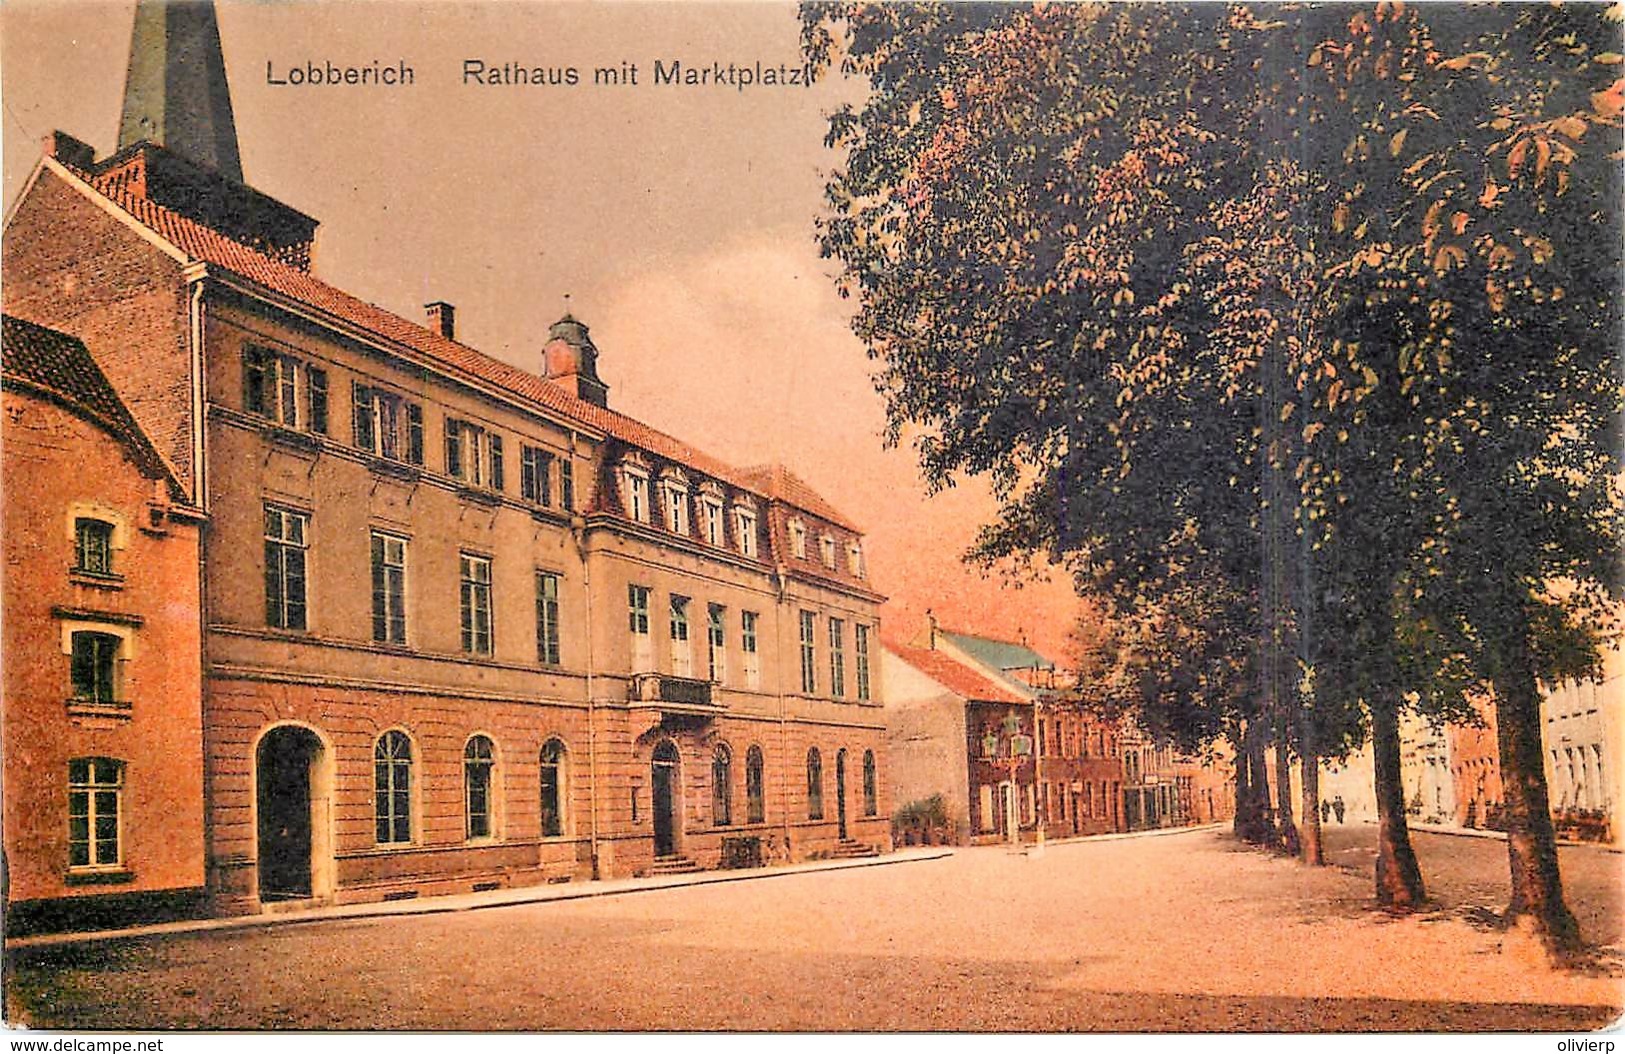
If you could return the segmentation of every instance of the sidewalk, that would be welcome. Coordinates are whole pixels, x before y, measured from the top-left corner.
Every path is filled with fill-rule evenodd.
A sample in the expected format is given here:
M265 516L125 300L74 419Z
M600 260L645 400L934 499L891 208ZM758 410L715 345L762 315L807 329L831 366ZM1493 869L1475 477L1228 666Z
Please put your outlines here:
M1506 832L1474 828L1469 828L1451 825L1414 824L1409 826L1410 833L1433 833L1461 837L1468 837L1506 841ZM1625 848L1611 843L1580 841L1558 838L1555 843L1561 847L1589 847L1615 853L1625 852Z
M814 872L889 865L939 859L953 855L954 849L946 847L921 847L898 850L878 857L815 861L775 867L694 872L686 874L543 885L397 901L322 906L305 910L167 922L119 929L42 934L5 940L5 950L49 947L150 937L316 923L329 920L451 913L536 903L604 897L691 886L764 879Z

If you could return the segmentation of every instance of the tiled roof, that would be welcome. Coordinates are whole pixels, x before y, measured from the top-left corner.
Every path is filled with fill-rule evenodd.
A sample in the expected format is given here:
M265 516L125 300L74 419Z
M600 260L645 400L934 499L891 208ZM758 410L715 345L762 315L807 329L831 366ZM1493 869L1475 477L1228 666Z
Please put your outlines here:
M757 480L762 476L744 473L677 439L625 415L586 402L535 375L494 358L332 286L303 271L290 267L172 210L64 165L64 169L189 257L225 269L271 291L313 307L415 351L459 372L500 388L520 398L650 452L746 490L773 497ZM802 481L779 468L785 479L783 500L855 530ZM799 498L816 504L803 506Z
M148 470L164 474L160 458L82 342L76 337L7 314L0 318L0 370L6 379L20 381L85 415L105 429L134 445Z
M1031 703L1029 698L993 681L940 651L890 644L888 648L894 655L968 701L1004 703L1021 705Z
M861 534L861 529L845 517L803 480L780 464L747 467L738 471L739 477L747 481L746 485L771 498L794 506L844 529Z

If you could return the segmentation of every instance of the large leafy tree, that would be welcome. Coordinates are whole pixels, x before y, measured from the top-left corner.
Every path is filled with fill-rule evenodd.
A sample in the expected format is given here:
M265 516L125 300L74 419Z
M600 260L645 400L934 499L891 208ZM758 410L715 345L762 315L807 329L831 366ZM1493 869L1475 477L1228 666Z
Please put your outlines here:
M1403 906L1423 896L1398 797L1398 713L1408 705L1437 718L1459 713L1464 686L1495 685L1512 830L1513 914L1527 913L1561 945L1574 929L1561 902L1538 752L1538 679L1586 670L1596 661L1597 609L1610 594L1618 465L1618 383L1612 372L1618 240L1615 26L1597 9L1478 8L1468 17L1383 2L1369 8L807 6L803 22L809 57L867 77L869 98L833 116L829 141L846 155L829 186L822 247L843 264L842 289L860 301L854 326L874 355L896 438L913 429L927 480L943 486L958 472L990 474L1004 507L976 551L984 560L1043 551L1067 562L1124 627L1115 642L1115 691L1138 690L1140 717L1176 738L1229 732L1255 785L1259 728L1275 724L1278 749L1336 753L1367 711L1375 740L1382 828L1378 897ZM1156 635L1187 644L1171 657Z

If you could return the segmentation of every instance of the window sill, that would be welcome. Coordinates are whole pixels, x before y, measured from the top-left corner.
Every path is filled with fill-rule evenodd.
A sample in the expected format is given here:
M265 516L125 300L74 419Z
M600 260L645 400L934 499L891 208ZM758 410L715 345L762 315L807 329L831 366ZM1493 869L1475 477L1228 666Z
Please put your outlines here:
M422 476L422 471L418 466L386 457L375 456L368 463L369 470L376 475L407 482L415 482Z
M95 702L79 698L71 698L66 701L66 712L71 717L101 717L130 720L132 716L132 703L126 699L107 702Z
M261 435L274 444L309 453L318 453L321 448L321 440L315 435L294 430L277 423L269 423L261 427Z
M459 498L475 503L494 507L502 504L503 499L501 493L483 488L463 484L458 487L456 492Z
M135 873L127 867L122 866L114 868L71 869L64 874L64 883L71 886L107 885L126 884L135 880Z
M116 590L123 588L125 580L123 575L110 572L97 572L76 568L70 568L68 577L71 583L99 589Z

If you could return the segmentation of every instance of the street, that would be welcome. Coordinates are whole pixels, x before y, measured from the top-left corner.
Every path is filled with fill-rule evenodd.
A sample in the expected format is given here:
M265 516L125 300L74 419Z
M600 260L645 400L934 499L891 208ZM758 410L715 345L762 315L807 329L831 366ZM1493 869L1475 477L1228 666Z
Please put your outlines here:
M1393 919L1370 908L1372 827L1332 827L1332 866L1318 871L1242 848L1220 831L1051 845L1041 857L977 847L947 859L491 910L298 925L14 952L9 960L8 1017L41 1027L146 1029L1017 1030L1572 1030L1602 1026L1625 1004L1616 953L1622 940L1621 855L1591 848L1563 849L1564 881L1586 934L1613 964L1587 972L1555 972L1523 955L1497 953L1501 937L1483 917L1505 897L1505 843L1419 832L1415 839L1436 908L1418 916Z

